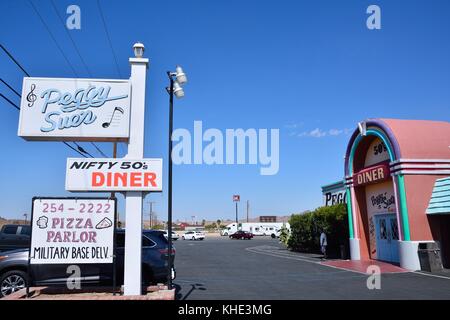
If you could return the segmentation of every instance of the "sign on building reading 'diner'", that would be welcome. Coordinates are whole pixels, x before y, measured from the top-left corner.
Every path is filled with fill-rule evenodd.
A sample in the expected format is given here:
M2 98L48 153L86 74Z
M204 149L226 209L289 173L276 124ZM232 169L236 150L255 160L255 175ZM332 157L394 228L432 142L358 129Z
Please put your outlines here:
M97 191L101 192L110 191L162 191L162 159L142 159L138 160L128 159L100 158L96 159L80 158L68 158L66 170L66 190L75 192L88 191Z
M86 79L54 78L33 78L25 77L23 83L19 122L18 135L27 140L42 140L101 141L127 141L129 137L130 107L130 82L126 80Z
M87 198L33 198L32 209L32 229L30 255L30 264L64 264L97 263L113 263L113 256L114 219L115 217L116 203L115 199Z
M382 164L367 168L366 168L354 174L353 178L353 182L354 186L361 186L379 182L388 179L390 176L390 170L388 164Z

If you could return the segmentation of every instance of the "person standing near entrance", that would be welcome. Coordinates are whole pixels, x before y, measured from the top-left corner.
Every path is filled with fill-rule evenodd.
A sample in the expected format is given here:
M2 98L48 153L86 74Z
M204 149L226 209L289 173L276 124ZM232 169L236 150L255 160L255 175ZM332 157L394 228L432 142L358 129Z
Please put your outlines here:
M323 259L326 259L327 257L326 249L327 245L327 237L324 231L322 231L320 237L320 241L321 251L323 255Z

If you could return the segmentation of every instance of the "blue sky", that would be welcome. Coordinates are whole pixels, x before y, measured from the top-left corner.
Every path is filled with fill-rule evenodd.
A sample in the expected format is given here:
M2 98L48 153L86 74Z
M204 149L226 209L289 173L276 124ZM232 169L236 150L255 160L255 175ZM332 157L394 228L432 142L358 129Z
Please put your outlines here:
M310 0L306 1L206 0L174 1L100 1L119 67L117 71L96 1L74 1L54 0L58 13L66 20L66 8L72 3L81 7L81 30L69 31L94 78L128 78L130 72L128 59L132 54L131 46L137 41L144 42L150 63L147 81L147 99L145 157L167 157L168 98L164 89L167 84L166 72L180 63L188 74L189 82L185 87L186 97L175 102L175 128L193 129L194 120L201 120L205 128L280 128L280 170L276 176L261 176L256 165L226 166L186 165L174 167L174 219L234 219L233 194L241 194L240 212L244 214L245 200L250 200L252 216L273 214L284 215L317 207L323 203L320 186L343 178L343 157L349 136L358 121L371 117L442 120L448 121L450 117L450 2L445 0L417 1ZM18 112L0 98L0 195L0 217L17 217L30 212L32 196L71 196L64 190L65 158L79 156L59 142L26 142L17 136ZM32 1L77 73L73 72L28 1L20 0L1 0L0 5L0 41L33 77L90 77L49 0ZM20 92L23 74L4 53L0 51L0 76ZM381 7L382 30L366 29L366 9L372 3ZM166 193L148 195L145 201L155 201L154 210L163 218L166 214ZM0 92L18 103L18 98L0 83ZM112 144L98 143L105 153L112 155ZM101 157L89 143L80 144L95 156ZM125 154L126 146L120 144L119 157ZM123 200L120 196L122 215Z

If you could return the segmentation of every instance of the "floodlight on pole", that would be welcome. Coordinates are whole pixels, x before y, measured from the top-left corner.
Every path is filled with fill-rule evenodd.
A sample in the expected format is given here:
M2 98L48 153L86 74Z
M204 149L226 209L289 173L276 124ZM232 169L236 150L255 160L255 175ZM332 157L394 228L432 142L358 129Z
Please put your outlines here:
M187 83L187 77L183 70L181 66L177 65L175 74L177 81L180 85L185 85L183 84Z
M177 80L175 80L173 86L173 92L177 98L181 98L184 97L184 91L180 84L179 84Z

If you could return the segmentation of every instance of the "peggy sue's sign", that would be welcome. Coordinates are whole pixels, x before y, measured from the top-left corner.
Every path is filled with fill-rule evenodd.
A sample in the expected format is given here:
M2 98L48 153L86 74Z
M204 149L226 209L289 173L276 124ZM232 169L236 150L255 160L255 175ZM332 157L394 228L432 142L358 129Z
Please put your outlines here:
M25 77L23 82L18 135L27 140L46 140L111 141L127 141L129 136L130 108L130 84L128 80L106 80L50 78L33 78Z

